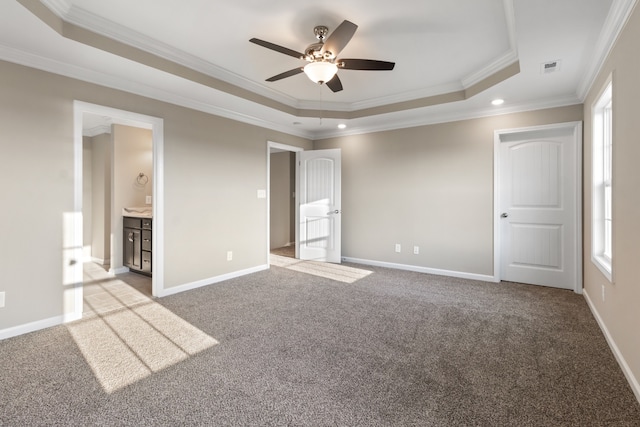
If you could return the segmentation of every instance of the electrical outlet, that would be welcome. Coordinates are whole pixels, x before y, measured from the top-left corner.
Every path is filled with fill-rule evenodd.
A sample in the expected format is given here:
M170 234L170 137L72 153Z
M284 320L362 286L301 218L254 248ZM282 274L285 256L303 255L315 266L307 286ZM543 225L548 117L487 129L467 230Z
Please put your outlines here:
M227 261L231 261L233 258L233 252L231 251L227 251Z
M417 255L420 253L420 249L419 246L414 246L413 251L414 254Z
M396 253L400 253L401 251L401 244L395 244L395 251Z
M605 287L606 286L602 285L602 300L604 303L605 299Z
M3 308L5 305L5 292L0 292L0 308Z

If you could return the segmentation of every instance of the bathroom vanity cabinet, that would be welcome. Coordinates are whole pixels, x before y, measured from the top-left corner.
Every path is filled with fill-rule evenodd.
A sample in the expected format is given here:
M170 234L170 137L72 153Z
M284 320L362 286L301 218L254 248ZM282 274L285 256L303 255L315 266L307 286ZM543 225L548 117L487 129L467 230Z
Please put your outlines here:
M123 251L123 264L131 270L137 272L151 276L152 272L152 218L126 217L123 217L123 242L124 246Z

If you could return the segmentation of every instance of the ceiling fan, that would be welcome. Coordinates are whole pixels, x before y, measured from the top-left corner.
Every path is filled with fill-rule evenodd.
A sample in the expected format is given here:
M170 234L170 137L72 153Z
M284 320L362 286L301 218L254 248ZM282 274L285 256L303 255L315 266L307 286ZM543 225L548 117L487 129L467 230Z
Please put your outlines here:
M351 40L358 26L348 20L344 20L328 37L329 29L325 26L318 26L314 27L314 33L318 41L308 46L303 53L262 40L255 38L250 39L251 42L264 47L309 62L303 67L298 67L266 79L266 81L272 82L296 75L304 72L313 82L321 84L325 83L334 93L340 91L344 88L337 74L338 69L353 70L391 70L396 66L394 62L365 59L337 59L337 56Z

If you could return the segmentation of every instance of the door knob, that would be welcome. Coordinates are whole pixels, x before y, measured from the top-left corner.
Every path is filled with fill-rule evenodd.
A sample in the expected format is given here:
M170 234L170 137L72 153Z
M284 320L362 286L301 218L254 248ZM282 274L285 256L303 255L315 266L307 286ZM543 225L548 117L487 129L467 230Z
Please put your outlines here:
M499 216L502 218L506 218L508 217L508 213L504 212L506 213L503 213Z
M336 210L328 212L327 215L335 214L339 214L340 212L340 210L337 210L336 208Z

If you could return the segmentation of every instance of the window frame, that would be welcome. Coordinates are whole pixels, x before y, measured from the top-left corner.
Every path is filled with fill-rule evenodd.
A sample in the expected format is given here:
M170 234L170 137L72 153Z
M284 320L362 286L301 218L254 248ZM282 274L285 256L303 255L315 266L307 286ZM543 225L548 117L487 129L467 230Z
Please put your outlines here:
M613 231L614 225L613 216L613 158L614 132L613 125L614 121L613 96L613 80L609 77L592 108L592 220L591 257L592 261L608 280L613 283Z

